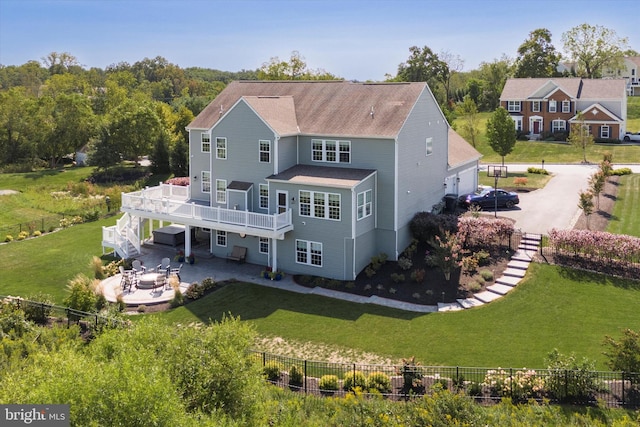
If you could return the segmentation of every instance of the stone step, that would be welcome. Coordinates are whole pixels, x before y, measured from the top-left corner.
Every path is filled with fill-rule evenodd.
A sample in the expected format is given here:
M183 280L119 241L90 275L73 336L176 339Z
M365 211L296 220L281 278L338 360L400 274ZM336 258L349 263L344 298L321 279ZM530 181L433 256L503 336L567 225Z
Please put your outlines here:
M534 243L528 242L520 242L519 246L518 247L519 249L523 249L533 251L538 251L539 249L539 245Z
M524 261L512 260L507 264L507 268L513 268L526 270L529 266L530 262Z
M439 313L440 312L453 311L459 311L464 309L459 303L455 302L456 303L439 303L437 304Z
M507 268L507 269L503 271L503 275L506 276L511 276L521 278L525 276L526 272L526 270L521 269Z
M513 289L513 287L511 286L506 285L502 284L495 284L488 287L486 288L490 291L501 295L504 295Z
M509 276L503 276L495 280L495 284L500 284L509 286L513 287L518 285L517 284L521 281L521 277Z
M529 262L532 260L533 256L533 252L529 252L522 250L517 250L511 258L512 261L520 261Z
M475 296L473 297L484 303L488 303L497 299L501 297L502 295L489 291L484 291L473 295Z
M467 309L483 305L485 303L475 298L466 298L464 299L457 299L457 301L463 308Z

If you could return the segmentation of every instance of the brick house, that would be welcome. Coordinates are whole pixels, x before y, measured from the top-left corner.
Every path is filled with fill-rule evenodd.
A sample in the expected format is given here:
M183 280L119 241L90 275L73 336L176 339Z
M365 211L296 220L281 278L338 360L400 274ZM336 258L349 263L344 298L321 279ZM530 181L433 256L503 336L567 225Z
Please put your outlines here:
M603 139L622 139L626 129L627 102L626 91L626 81L622 79L586 79L576 77L572 78L544 78L508 79L500 96L500 105L510 113L517 131L526 135L531 139L539 139L546 135L561 133L568 133L577 113L582 112L594 138Z

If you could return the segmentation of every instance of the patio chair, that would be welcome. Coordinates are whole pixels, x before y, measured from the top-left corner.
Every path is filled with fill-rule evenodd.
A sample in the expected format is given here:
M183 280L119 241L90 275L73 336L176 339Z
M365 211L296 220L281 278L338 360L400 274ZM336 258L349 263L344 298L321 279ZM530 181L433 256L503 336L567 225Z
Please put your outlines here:
M156 272L162 274L167 278L169 277L170 271L170 258L167 257L162 259L161 264L159 264L156 268Z
M134 260L132 263L132 267L134 271L138 274L144 274L146 271L146 267L143 266L140 260Z
M131 292L131 287L133 286L137 289L137 278L135 272L132 270L125 270L123 266L119 266L119 269L122 276L121 280L120 285L123 291L128 288L129 292Z

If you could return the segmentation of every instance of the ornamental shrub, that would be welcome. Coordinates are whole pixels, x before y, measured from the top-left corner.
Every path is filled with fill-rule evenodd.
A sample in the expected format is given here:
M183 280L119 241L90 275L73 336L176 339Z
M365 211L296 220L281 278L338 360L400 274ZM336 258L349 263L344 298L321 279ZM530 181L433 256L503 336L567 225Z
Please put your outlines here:
M631 169L626 167L625 168L621 168L613 170L611 173L613 175L619 176L632 174L633 173Z
M40 292L33 295L29 295L26 299L30 302L24 301L22 307L26 319L42 325L47 323L49 315L50 315L54 304L54 299L51 295Z
M301 387L303 384L304 374L301 368L296 365L294 365L290 368L289 373L289 386L296 387Z
M411 269L413 264L411 259L404 257L400 257L398 260L398 265L401 269L406 271L407 270Z
M411 274L411 280L415 281L417 283L422 283L424 280L426 273L427 272L423 269L415 269Z
M263 374L267 380L273 382L277 382L281 377L282 365L275 361L266 362L263 368Z
M442 237L445 231L455 233L458 227L456 215L438 215L428 212L420 212L415 214L410 223L410 230L413 236L417 241L425 243L438 236Z
M331 392L339 390L338 380L339 382L337 375L323 375L320 379L318 384L321 391L331 391Z
M374 390L382 394L388 394L392 392L391 381L389 376L383 372L373 372L368 375L367 381L367 386L369 390Z
M12 235L6 235L4 241L7 242L12 242L14 239Z
M567 403L587 403L595 400L595 395L601 388L598 384L597 373L595 369L595 362L585 358L578 360L574 354L567 355L560 353L556 348L547 356L546 361L550 371L546 381L546 387L551 397Z
M405 277L404 274L400 274L392 273L390 276L391 280L395 283L400 283L405 281Z
M484 281L491 281L494 279L494 275L492 271L488 270L483 270L481 272L480 270L480 275Z
M204 287L197 282L194 282L190 284L185 293L185 296L190 299L194 300L200 298L204 295Z
M360 371L355 370L349 372L345 374L344 379L343 389L346 391L354 391L357 386L362 390L367 390L367 380L365 375Z

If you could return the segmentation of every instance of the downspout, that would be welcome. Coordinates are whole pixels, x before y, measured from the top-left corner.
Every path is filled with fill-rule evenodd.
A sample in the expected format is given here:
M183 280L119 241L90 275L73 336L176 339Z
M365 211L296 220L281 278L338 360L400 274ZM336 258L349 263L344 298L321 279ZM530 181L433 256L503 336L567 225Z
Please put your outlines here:
M394 207L394 245L395 259L397 259L398 251L398 208L399 204L398 189L398 172L399 174L398 165L398 141L397 136L394 141L394 199L393 197Z

